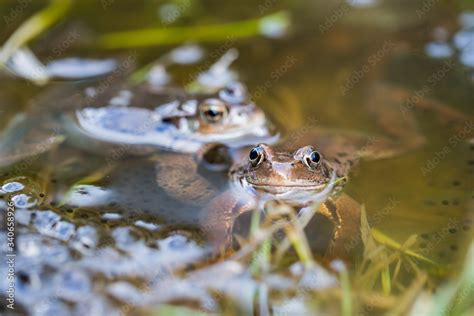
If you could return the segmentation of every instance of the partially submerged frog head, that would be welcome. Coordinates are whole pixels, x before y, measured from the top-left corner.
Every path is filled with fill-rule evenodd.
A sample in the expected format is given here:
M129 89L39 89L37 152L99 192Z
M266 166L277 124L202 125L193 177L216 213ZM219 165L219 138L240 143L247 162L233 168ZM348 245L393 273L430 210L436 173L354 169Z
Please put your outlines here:
M335 171L333 168L313 146L306 146L298 149L292 152L282 151L277 151L265 144L259 144L250 150L247 160L244 164L231 170L232 177L245 188L249 189L254 193L258 194L271 195L279 199L298 200L308 200L320 193L333 186L335 178Z
M146 108L142 101L136 101L131 103L140 103L140 107L130 106L120 106L90 107L82 109L76 112L76 116L82 131L95 138L115 143L123 143L135 145L152 145L173 151L195 153L205 144L212 143L222 143L230 147L239 147L261 142L274 142L279 136L262 110L249 100L246 87L236 81L214 94L198 95L188 95L184 98L177 98L171 102L159 105L153 109Z
M180 104L171 104L166 107L160 107L156 109L157 113L162 114L164 122L173 123L177 130L176 132L184 137L205 142L224 142L237 140L246 138L246 145L255 142L247 137L255 136L256 140L259 137L267 137L271 134L269 122L264 112L252 102L249 99L246 88L241 84L236 82L221 90L217 94L205 97L200 100L196 99L189 100Z

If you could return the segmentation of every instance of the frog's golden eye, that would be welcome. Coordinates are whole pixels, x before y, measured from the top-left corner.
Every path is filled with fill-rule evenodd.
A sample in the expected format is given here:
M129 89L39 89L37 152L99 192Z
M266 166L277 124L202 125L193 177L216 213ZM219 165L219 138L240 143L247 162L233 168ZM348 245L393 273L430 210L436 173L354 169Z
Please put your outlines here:
M233 82L228 85L223 89L219 92L219 97L226 102L233 104L243 103L247 98L247 91L246 87L242 84L238 82Z
M310 151L304 155L303 160L304 163L309 169L314 170L319 164L321 160L321 155L318 151L314 150L312 150Z
M249 161L253 167L256 167L262 163L264 159L264 151L262 147L261 146L257 146L250 150L249 155Z
M228 109L225 103L217 99L208 99L204 101L199 105L199 112L202 119L209 123L216 123L221 121L227 117L228 113Z

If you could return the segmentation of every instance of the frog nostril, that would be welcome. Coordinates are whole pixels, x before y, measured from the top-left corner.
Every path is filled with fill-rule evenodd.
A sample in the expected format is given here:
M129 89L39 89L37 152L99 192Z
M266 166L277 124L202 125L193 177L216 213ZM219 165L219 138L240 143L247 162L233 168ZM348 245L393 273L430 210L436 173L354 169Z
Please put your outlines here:
M292 170L292 162L291 164L285 163L273 162L272 166L272 170L273 170L275 174L284 179L289 178L291 178Z

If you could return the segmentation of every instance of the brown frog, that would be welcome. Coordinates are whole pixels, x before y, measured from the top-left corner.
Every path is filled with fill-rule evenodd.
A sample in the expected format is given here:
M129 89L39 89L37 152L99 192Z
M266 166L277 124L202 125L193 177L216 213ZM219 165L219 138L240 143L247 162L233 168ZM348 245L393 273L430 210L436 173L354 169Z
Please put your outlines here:
M231 233L234 220L244 212L264 207L266 201L273 200L281 201L291 205L301 212L307 210L313 203L322 202L317 212L322 215L332 223L331 240L326 252L333 257L347 257L348 251L345 247L351 239L358 237L360 222L360 205L345 194L338 193L346 181L347 174L355 161L355 157L347 155L343 157L333 155L328 151L311 146L305 146L291 151L263 144L259 144L250 150L247 157L232 167L229 173L231 181L230 189L210 202L207 208L207 212L202 225L206 227L211 239L220 246L230 247L232 238Z

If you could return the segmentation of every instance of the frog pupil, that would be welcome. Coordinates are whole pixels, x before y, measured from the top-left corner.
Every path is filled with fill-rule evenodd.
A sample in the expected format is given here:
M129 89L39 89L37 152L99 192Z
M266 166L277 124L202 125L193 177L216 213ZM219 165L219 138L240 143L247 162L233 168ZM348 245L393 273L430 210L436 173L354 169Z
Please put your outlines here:
M249 156L250 160L254 160L258 158L258 153L256 149L252 149L250 152Z
M310 154L310 158L312 162L317 163L320 161L320 156L318 152L314 151Z
M214 118L220 115L220 112L216 110L208 110L207 113L207 115Z

